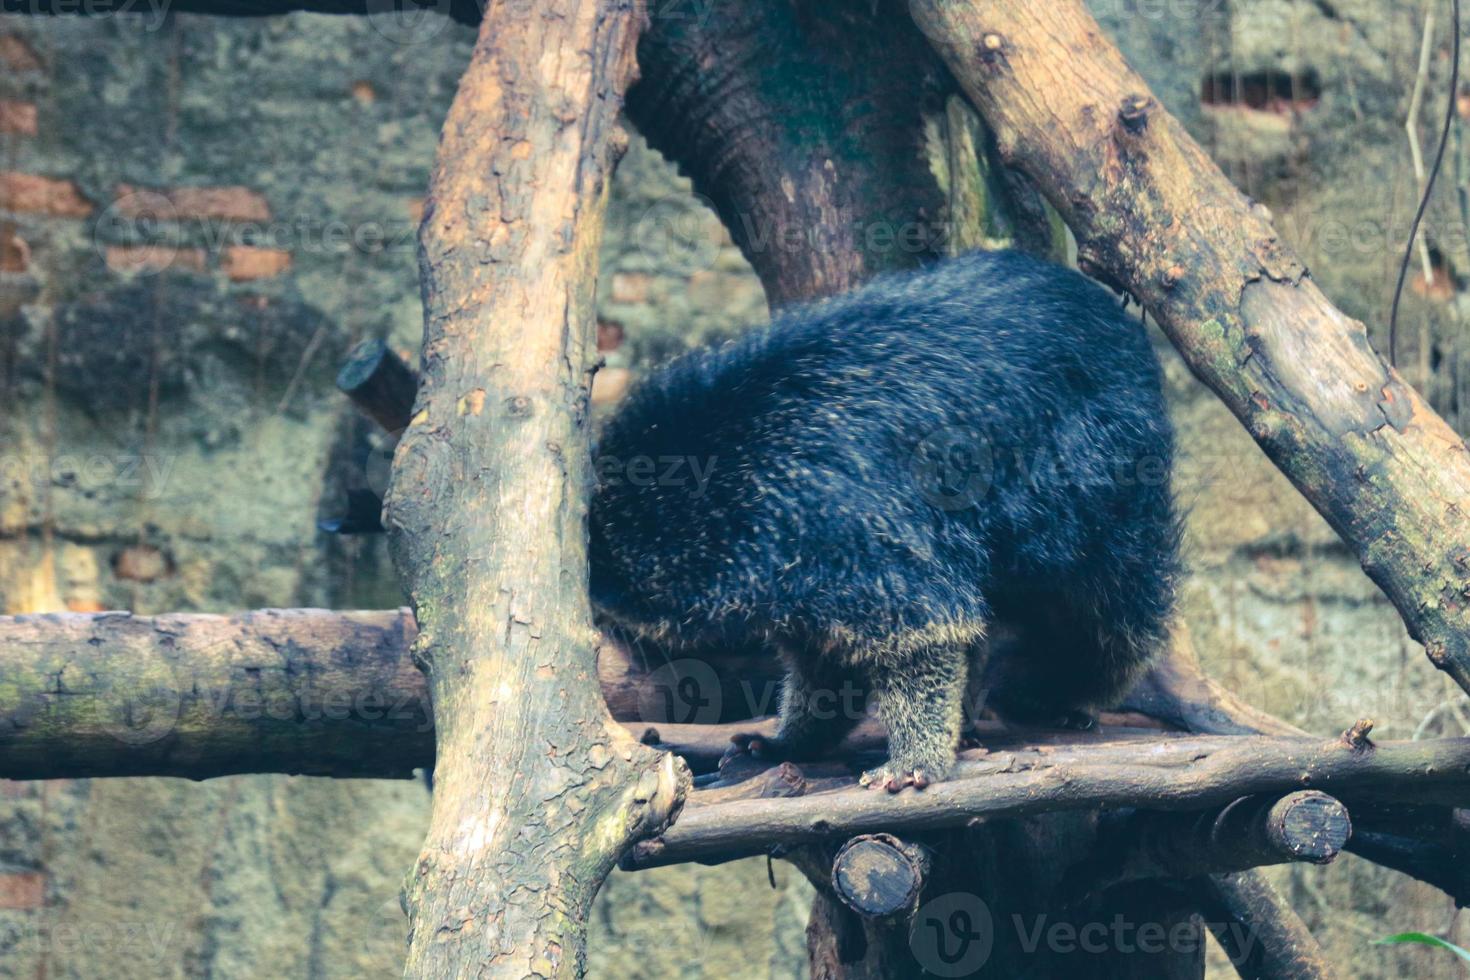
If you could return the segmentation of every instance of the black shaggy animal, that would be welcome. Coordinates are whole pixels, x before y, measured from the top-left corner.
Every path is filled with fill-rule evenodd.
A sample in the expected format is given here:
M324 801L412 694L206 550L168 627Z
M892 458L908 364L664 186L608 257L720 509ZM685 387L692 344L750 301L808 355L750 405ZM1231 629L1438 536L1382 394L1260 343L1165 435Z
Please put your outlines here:
M1103 289L1074 272L1009 251L966 255L777 316L769 328L673 361L636 386L602 433L597 452L599 483L591 507L591 585L594 604L616 623L663 641L703 645L758 638L779 649L788 666L775 740L743 736L737 744L768 757L804 756L833 746L858 719L829 696L846 684L874 693L890 735L890 760L863 780L893 791L946 777L960 736L967 674L977 673L1001 714L1049 719L1108 704L1123 692L1163 639L1173 599L1179 533L1169 486L1172 444L1157 364L1143 329ZM987 660L987 633L1006 623L1017 642Z

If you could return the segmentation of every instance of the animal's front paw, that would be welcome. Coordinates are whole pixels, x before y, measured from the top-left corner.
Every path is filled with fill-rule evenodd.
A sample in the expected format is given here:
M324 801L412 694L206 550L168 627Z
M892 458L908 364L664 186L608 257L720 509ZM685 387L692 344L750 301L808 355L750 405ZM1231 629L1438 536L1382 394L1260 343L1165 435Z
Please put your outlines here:
M736 733L731 738L731 743L722 760L722 765L726 762L744 756L764 761L785 761L788 757L785 744L779 739L753 732Z
M860 779L861 786L877 790L886 790L890 793L897 793L908 785L921 790L931 783L943 779L945 774L933 768L919 767L905 769L890 763L863 773Z

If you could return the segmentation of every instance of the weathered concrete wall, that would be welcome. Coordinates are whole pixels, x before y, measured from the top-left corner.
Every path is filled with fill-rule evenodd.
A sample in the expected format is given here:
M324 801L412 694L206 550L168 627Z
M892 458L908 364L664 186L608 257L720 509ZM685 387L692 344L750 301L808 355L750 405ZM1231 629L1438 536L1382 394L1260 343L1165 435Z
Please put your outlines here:
M0 22L0 606L7 611L104 608L221 610L270 605L385 606L399 601L380 543L329 539L313 528L351 480L370 435L330 386L339 355L360 336L382 336L411 351L420 329L411 232L439 125L472 36L464 28L301 16L247 22L145 17ZM251 777L192 784L153 780L5 786L0 794L0 976L396 976L404 927L395 894L420 839L426 801L418 785ZM1414 178L1402 122L1417 70L1422 8L1408 3L1212 0L1096 0L1094 7L1161 95L1249 192L1268 204L1332 297L1381 333L1396 260L1412 214ZM1387 738L1460 729L1462 699L1433 671L1346 551L1171 352L1163 351L1184 453L1179 478L1193 570L1184 610L1210 668L1256 703L1326 733L1371 714ZM631 369L764 318L760 288L686 184L635 139L616 179L599 301L610 367ZM774 893L759 862L613 877L597 910L592 947L594 977L798 975L807 889L781 864ZM1449 904L1433 892L1349 858L1329 868L1279 876L1348 976L1453 976L1457 966L1431 951L1389 951L1367 945L1382 934L1449 923ZM1406 297L1399 359L1452 419L1460 420L1461 301L1454 270L1470 268L1455 186L1464 164L1456 142L1430 222L1438 284ZM1429 151L1445 84L1444 57L1434 57L1422 128Z

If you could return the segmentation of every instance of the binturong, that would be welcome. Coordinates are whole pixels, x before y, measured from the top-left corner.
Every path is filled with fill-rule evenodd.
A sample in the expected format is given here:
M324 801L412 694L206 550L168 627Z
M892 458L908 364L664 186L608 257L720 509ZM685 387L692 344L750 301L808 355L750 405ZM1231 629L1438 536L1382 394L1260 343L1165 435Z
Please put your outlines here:
M738 736L737 749L769 758L810 758L834 747L858 720L854 711L833 711L831 692L853 685L873 696L889 734L889 759L863 775L863 784L895 791L944 779L954 764L969 688L1003 717L1041 722L1078 717L1116 702L1165 640L1179 572L1179 524L1170 489L1173 442L1157 362L1143 328L1107 291L1073 271L1014 252L979 252L877 280L851 293L780 313L767 328L675 360L638 382L602 432L590 519L591 597L599 613L637 634L678 646L764 643L780 653L786 668L776 737ZM1000 629L1011 642L990 642Z

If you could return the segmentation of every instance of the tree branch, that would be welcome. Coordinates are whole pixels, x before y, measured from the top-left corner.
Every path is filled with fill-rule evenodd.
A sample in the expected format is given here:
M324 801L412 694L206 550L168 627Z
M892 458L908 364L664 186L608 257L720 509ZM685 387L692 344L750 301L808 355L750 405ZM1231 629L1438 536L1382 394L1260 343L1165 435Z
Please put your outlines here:
M1368 575L1383 589L1434 663L1470 691L1470 454L1459 436L1369 346L1365 329L1332 306L1270 224L1268 211L1246 199L1154 98L1078 0L1037 5L1026 0L910 0L910 10L995 132L1003 158L1027 173L1075 231L1080 266L1129 291L1155 316L1196 374L1220 396L1271 458L1355 551Z
M424 678L407 653L417 630L407 609L384 612L329 612L321 610L266 610L229 616L176 614L148 618L116 613L0 617L0 650L4 651L4 684L0 686L0 778L27 779L160 775L198 779L243 772L276 772L353 777L407 777L433 760L432 721Z
M1259 871L1250 870L1236 873L1211 875L1196 881L1193 890L1200 900L1202 914L1243 980L1329 980L1336 975L1326 960L1321 948L1298 915Z
M1096 893L1124 882L1156 878L1177 880L1297 861L1325 864L1335 859L1353 831L1346 807L1339 800L1318 791L1308 789L1279 797L1272 795L1239 798L1222 807L1192 812L1144 810L1112 814L1101 834L1096 860L1075 867L1069 876L1076 886L1063 890L1076 894Z
M1459 805L1470 803L1470 738L1382 743L1369 750L1354 749L1342 741L1245 736L1177 737L962 755L955 778L918 792L894 796L850 787L793 799L741 801L702 805L700 791L693 793L681 820L657 838L638 844L623 860L627 869L740 857L829 837L876 832L904 833L961 825L973 819L1120 806L1165 810L1200 809L1256 794L1282 794L1309 787L1341 797L1355 792L1388 799L1433 800Z
M178 613L146 618L122 612L0 617L5 684L0 685L0 779L44 779L122 776L162 776L203 779L238 773L272 772L342 777L409 778L414 769L434 765L434 739L427 684L409 653L419 631L410 610L344 612L310 609L269 609L226 616ZM632 738L690 757L712 770L728 744L730 728L669 723L708 702L733 715L766 699L749 693L777 683L776 664L736 656L704 663L651 659L605 635L599 643L597 673L607 709L627 727Z
M585 547L586 488L590 484L587 424L596 269L616 113L631 77L641 6L630 0L578 0L542 17L506 2L491 3L443 129L420 233L420 270L425 306L422 376L415 412L397 447L385 514L396 565L412 599L421 631L414 648L427 674L436 721L436 782L428 835L406 888L412 928L406 974L413 977L573 977L583 972L587 916L598 887L628 844L663 827L678 811L691 778L680 760L637 743L608 713L596 681Z

